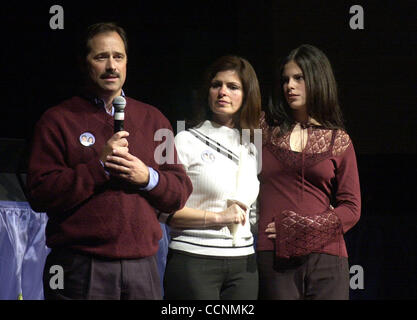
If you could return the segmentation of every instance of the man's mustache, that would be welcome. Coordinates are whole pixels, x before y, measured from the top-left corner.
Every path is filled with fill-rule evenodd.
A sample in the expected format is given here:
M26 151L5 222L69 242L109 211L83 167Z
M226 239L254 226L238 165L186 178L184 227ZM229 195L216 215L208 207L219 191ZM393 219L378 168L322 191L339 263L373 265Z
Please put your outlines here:
M99 77L102 79L110 77L115 77L119 78L120 76L120 74L116 72L107 72L103 74Z

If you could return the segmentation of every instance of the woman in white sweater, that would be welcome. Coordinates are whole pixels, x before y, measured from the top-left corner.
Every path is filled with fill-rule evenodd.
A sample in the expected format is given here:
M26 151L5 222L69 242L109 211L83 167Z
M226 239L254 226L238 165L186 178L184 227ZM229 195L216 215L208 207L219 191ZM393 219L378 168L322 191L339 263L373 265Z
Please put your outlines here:
M171 236L164 281L165 299L257 299L258 289L258 276L251 227L256 224L256 200L259 189L259 182L257 176L257 151L253 143L255 130L259 125L261 102L260 90L256 74L249 62L238 56L224 56L215 61L208 69L205 86L203 89L204 111L198 110L199 119L194 119L194 126L177 134L175 140L178 156L193 184L193 191L184 208L172 214L164 214L160 217L170 226Z

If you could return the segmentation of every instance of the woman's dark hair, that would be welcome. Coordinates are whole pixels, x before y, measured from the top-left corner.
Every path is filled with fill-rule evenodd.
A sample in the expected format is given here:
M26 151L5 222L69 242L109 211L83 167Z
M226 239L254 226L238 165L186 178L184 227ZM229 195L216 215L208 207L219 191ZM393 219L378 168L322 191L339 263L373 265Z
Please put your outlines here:
M255 71L249 62L244 58L232 55L227 55L219 58L210 65L205 74L202 86L198 94L195 105L193 109L194 113L187 121L187 127L195 126L205 120L212 119L213 114L208 104L208 95L212 80L218 72L227 71L235 71L239 77L243 87L243 98L242 105L237 114L239 120L236 124L236 129L250 129L252 139L253 137L254 129L259 128L259 121L261 109L261 95L258 80Z
M275 77L272 99L266 111L266 120L271 125L279 125L281 134L287 133L291 126L295 121L292 115L292 111L287 102L284 95L283 88L284 81L282 76L285 65L291 61L295 62L303 72L306 89L306 105L308 115L318 121L323 127L331 129L343 129L343 118L338 99L337 85L335 79L330 62L324 53L315 46L304 44L291 51L289 55L284 59L279 68Z

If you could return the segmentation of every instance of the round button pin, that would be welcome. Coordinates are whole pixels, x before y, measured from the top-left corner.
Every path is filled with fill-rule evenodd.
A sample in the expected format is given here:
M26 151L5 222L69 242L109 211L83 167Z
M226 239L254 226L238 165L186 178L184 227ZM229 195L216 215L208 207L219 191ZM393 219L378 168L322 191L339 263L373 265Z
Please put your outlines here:
M215 156L211 151L207 150L206 150L202 152L201 156L202 160L209 163L213 163L215 160Z
M86 147L93 145L95 143L95 139L94 135L89 132L85 132L81 134L79 138L80 143L84 146L88 146Z

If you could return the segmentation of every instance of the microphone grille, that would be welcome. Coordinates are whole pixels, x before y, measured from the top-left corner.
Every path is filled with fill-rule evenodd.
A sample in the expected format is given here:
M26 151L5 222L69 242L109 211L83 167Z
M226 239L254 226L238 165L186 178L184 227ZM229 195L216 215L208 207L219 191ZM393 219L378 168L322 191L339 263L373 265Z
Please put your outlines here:
M113 105L116 110L123 111L126 105L126 101L124 97L120 96L116 96L113 101Z

